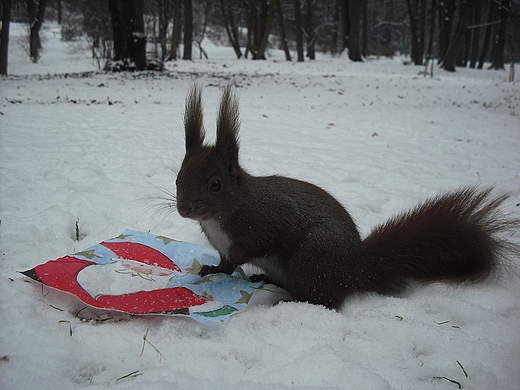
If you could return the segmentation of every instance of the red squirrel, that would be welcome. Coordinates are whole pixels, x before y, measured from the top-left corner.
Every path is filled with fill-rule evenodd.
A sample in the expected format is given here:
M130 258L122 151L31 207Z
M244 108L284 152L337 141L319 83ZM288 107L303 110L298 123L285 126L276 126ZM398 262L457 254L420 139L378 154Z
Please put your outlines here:
M176 180L176 206L180 215L198 222L211 244L220 253L220 264L202 267L200 276L214 273L231 274L238 265L253 263L264 271L268 280L287 290L294 300L317 304L337 310L348 296L360 292L396 293L406 287L409 281L427 282L442 281L459 283L480 281L495 273L503 257L515 246L500 238L500 234L519 226L520 220L503 217L498 208L508 195L491 196L492 188L482 189L469 187L434 197L376 227L366 238L362 239L354 222L344 207L326 191L310 183L281 176L254 177L240 167L238 134L240 126L238 100L230 85L224 90L218 113L216 142L214 146L204 144L203 110L200 87L194 86L188 94L184 116L186 154Z

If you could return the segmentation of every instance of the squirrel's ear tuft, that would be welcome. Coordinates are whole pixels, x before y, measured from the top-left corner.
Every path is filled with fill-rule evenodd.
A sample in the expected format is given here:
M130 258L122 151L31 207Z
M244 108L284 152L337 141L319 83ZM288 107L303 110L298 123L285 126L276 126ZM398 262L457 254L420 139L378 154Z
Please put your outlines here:
M200 86L195 84L190 90L187 97L184 115L185 136L186 150L187 152L202 147L204 141L205 133L203 123L203 112Z
M227 85L223 93L219 109L217 121L217 129L216 148L219 153L225 157L230 164L230 169L237 168L238 162L238 156L239 148L238 135L240 124L238 99L236 95L232 90L233 86L231 85Z

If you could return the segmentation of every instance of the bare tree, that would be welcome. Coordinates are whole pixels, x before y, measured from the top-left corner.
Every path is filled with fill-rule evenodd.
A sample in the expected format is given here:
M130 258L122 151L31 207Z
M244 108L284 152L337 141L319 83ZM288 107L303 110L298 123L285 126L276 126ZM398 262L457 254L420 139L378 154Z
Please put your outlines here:
M114 70L142 70L146 68L146 39L144 31L143 8L143 0L108 0L108 5L111 15L114 43L114 59L117 65L111 68Z
M178 48L181 32L181 0L174 0L173 9L173 22L171 38L170 54L167 61L176 60L177 58L177 54Z
M192 0L184 0L184 38L183 43L184 41L184 45L183 60L192 60L192 52L193 30L193 7Z
M362 1L356 0L348 0L348 15L349 21L348 28L348 42L349 58L353 61L362 61L360 43L361 14L362 6Z
M459 54L463 47L465 35L473 14L475 4L473 0L466 0L466 2L461 5L460 16L456 31L451 41L450 45L442 62L443 68L449 71L455 71L455 63Z
M283 0L272 0L276 2L275 3L278 22L279 23L280 37L281 42L285 55L287 61L291 61L292 60L287 41L284 20L284 16L282 10L281 1Z
M338 44L340 28L341 11L340 0L335 0L332 15L332 24L331 35L329 43L329 49L332 55L336 55L338 51Z
M311 60L315 60L315 43L317 32L315 28L313 12L313 0L305 0L305 25L304 29L306 37L307 45L307 57Z
M251 53L253 59L265 59L265 52L267 48L268 40L275 13L273 1L263 0L243 0L244 9L246 14L246 21L248 30L247 51Z
M473 26L474 26L471 30L471 43L470 64L470 68L475 68L477 63L480 39L480 28L479 28L481 12L481 0L476 0L476 5L473 18Z
M422 53L420 53L420 42L418 32L416 16L416 11L413 6L411 0L406 0L407 7L409 15L411 34L411 57L413 62L417 65L422 65Z
M167 57L168 52L167 43L167 36L169 23L173 13L172 6L172 2L169 0L154 0L153 5L158 14L156 19L158 20L158 41L160 48L160 56L159 58L161 63L164 62Z
M242 57L242 52L240 47L238 29L235 22L235 18L233 14L233 10L231 6L231 0L220 0L221 10L222 15L225 28L230 42L238 59Z
M196 27L195 31L196 39L197 46L199 50L199 59L203 56L208 60L208 56L206 52L203 48L202 45L206 32L208 24L208 16L210 8L210 4L209 0L203 0L199 2L197 9L199 14L197 19L199 23L196 23ZM202 17L202 23L200 20Z
M456 5L456 0L445 0L438 3L439 11L439 36L438 40L439 50L439 58L440 60L444 59L450 43L451 33Z
M362 8L362 21L361 44L361 52L363 57L366 57L368 54L368 0L361 0L363 1Z
M63 21L63 8L62 1L60 0L55 0L56 4L57 18L57 23L61 25Z
M492 60L492 64L490 69L504 69L504 54L506 39L506 35L507 25L509 20L510 14L510 0L502 0L499 8L500 18L500 22L498 26L495 42L494 54Z
M418 56L419 57L420 54L421 63L420 63L422 66L422 62L424 55L425 50L426 30L426 6L427 0L420 0L420 8L419 31L419 44L417 57Z
M35 63L39 60L40 56L40 51L42 47L39 33L44 20L44 17L46 5L46 0L26 0L30 26L29 53L31 60Z
M8 58L9 36L10 23L12 4L12 0L2 0L2 28L0 38L0 74L7 75L8 71Z
M415 0L412 5L412 0L406 0L410 23L411 39L411 58L415 65L423 65L423 60L425 47L426 15L426 0Z
M427 60L429 60L433 58L433 46L435 31L435 24L437 9L437 0L432 0L431 3L430 19L429 32L429 38L427 50Z
M108 8L108 4L106 0L76 0L74 3L74 11L69 11L74 15L65 19L64 27L62 27L62 40L63 38L63 28L73 30L78 28L82 31L92 53L92 58L97 62L99 69L108 67L108 63L114 58L113 43L113 36L110 12ZM71 25L71 23L79 23L79 26L75 25Z
M300 0L293 0L294 2L295 23L295 27L297 56L297 62L304 62L303 38L303 29L302 24L301 7Z
M488 17L486 25L482 47L479 58L478 69L482 69L487 56L488 51L489 49L489 45L491 38L493 25L492 20L493 22L496 6L493 1L489 1L488 13Z

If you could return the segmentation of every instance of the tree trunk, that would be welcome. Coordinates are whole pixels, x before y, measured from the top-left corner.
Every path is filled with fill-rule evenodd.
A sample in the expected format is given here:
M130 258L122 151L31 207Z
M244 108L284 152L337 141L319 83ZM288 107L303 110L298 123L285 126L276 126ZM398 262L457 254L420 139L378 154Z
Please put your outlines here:
M265 60L265 52L267 49L267 45L269 42L269 34L271 31L271 27L273 24L275 11L273 2L266 0L244 0L246 11L249 12L248 25L248 29L252 29L252 35L248 34L249 37L248 42L249 50L254 60Z
M488 13L488 17L487 22L483 43L479 59L478 69L482 69L487 56L487 54L491 37L492 29L493 28L492 23L494 17L495 5L493 1L489 1Z
M446 0L439 3L439 42L438 40L439 48L439 60L442 61L443 60L450 45L451 31L453 23L453 18L456 7L456 0Z
M44 20L45 9L46 5L46 0L41 0L36 4L35 0L27 0L27 6L29 17L30 28L30 32L29 45L30 45L29 52L31 60L35 63L39 60L40 54L40 49L42 48L39 33Z
M169 22L171 15L171 11L170 4L169 0L160 0L156 2L158 7L159 35L159 40L161 51L160 59L161 63L165 61L167 53L167 35Z
M169 56L168 61L177 60L177 54L180 36L181 28L181 0L174 0L173 11L173 21L171 41L170 52Z
M26 3L28 15L28 20L30 27L34 22L36 18L36 4L35 0L26 0Z
M467 0L461 7L459 23L458 23L456 31L443 61L443 66L445 70L451 71L455 71L455 64L458 56L462 49L464 44L464 40L466 32L472 17L474 6L475 4L473 0Z
M209 8L209 4L208 2L204 2L200 5L204 7L203 12L203 19L202 28L198 28L200 31L196 40L197 46L199 50L199 57L201 60L203 55L208 60L208 56L205 50L203 49L202 44L206 32L208 19Z
M419 39L418 56L420 56L420 63L422 66L425 51L426 29L426 6L427 0L421 0L420 10L419 33Z
M62 1L60 0L56 0L57 5L57 23L61 25L62 24L63 16Z
M362 56L366 58L368 54L368 0L361 0L363 1L362 8L362 21L361 44L361 50Z
M193 11L192 6L193 8L192 0L184 0L184 37L183 41L184 45L183 60L192 60L192 52L193 30Z
M477 27L480 23L481 10L480 12L481 0L476 0L476 7L474 12L473 25L476 27L472 29L471 34L472 39L471 43L470 64L469 63L470 68L475 68L477 63L480 39L480 27Z
M301 7L300 0L294 0L295 24L296 43L297 53L297 62L304 62L303 36L302 29L303 31L302 22L301 11Z
M256 49L255 53L253 53L253 59L266 59L265 52L267 48L269 36L274 19L275 12L272 0L271 2L267 2L260 18L266 21L259 24L263 27L258 28L259 38L260 38L258 47Z
M307 46L307 57L311 60L315 60L315 42L316 32L314 27L313 14L312 0L305 0L305 6L306 10L305 15L305 27Z
M229 10L230 24L231 32L234 39L235 44L234 48L237 55L237 58L241 58L242 55L240 45L240 38L237 25L236 25L234 16L232 11L231 4L228 5Z
M336 55L338 48L338 40L340 28L340 19L341 11L340 2L341 1L337 0L334 5L334 16L333 14L334 21L330 45L330 51L332 55Z
M419 45L416 20L415 14L415 10L413 8L411 0L406 0L407 8L409 16L410 21L411 37L411 58L415 65L422 65L422 54L419 60Z
M234 21L234 17L232 11L231 5L229 0L221 0L220 2L224 25L229 39L232 46L238 59L242 57L242 54L240 46L239 41L238 31Z
M114 60L118 62L111 70L142 70L146 68L146 38L144 32L143 9L143 0L108 0L108 6L111 14L114 43Z
M267 48L268 40L273 21L274 21L275 9L274 1L262 0L243 0L243 3L246 14L248 33L247 51L251 52L253 60L260 59L265 59L265 52Z
M348 48L350 28L349 0L337 0L340 4L340 38L341 52Z
M292 60L286 36L284 20L281 4L281 0L273 0L275 3L278 21L279 23L280 36L282 47L284 51L287 62Z
M246 46L246 50L244 55L246 59L247 58L250 51L252 52L253 42L253 33L254 19L253 12L249 7L247 0L242 0L245 13L246 27L247 31Z
M348 0L349 25L350 27L348 31L348 40L349 58L353 61L362 61L360 46L360 38L361 16L362 3L358 0Z
M490 69L504 69L504 54L506 37L507 27L508 22L510 13L510 0L502 0L499 10L500 14L500 23L498 26L495 42L494 57L493 55L492 64Z
M430 60L433 56L433 44L435 29L435 24L437 8L437 0L432 0L431 14L430 21L429 41L428 43L427 56Z
M8 75L8 59L9 37L10 22L12 5L12 0L2 0L2 28L0 38L0 74L4 75Z
M463 50L459 53L459 57L457 63L458 66L462 67L466 67L469 60L470 51L471 45L471 36L472 30L468 29L467 29L465 34L463 46ZM472 18L473 20L473 16L472 14Z

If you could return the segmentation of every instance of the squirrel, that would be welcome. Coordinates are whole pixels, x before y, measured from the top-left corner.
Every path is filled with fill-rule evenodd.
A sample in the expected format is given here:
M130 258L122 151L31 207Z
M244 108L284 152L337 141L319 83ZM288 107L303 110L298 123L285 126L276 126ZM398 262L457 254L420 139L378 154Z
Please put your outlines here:
M216 144L212 146L204 144L203 110L200 86L194 86L188 93L184 115L186 153L176 179L176 207L180 216L197 221L211 244L220 253L220 264L202 267L200 275L219 273L231 274L239 264L251 263L263 270L268 281L286 289L294 300L320 305L338 310L346 298L356 293L373 291L383 294L399 293L412 281L423 283L441 281L456 283L471 283L481 281L496 273L503 260L518 249L515 245L501 238L500 234L520 226L520 220L504 216L498 208L508 195L492 196L493 188L465 187L456 191L436 196L376 227L363 240L349 213L334 197L320 187L300 180L279 176L254 177L240 167L238 134L240 125L238 99L230 85L224 89L218 112Z

